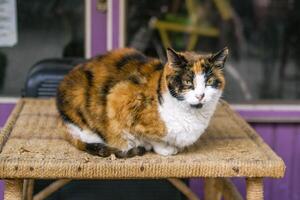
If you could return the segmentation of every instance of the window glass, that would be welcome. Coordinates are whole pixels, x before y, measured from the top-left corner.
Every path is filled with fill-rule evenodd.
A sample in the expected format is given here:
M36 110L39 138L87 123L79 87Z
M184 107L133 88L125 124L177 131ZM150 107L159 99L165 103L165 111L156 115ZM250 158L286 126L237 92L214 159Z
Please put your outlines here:
M17 24L18 40L17 44L12 47L0 47L0 96L20 96L26 77L26 75L31 67L37 62L47 58L62 57L83 57L84 18L84 1L80 0L49 0L45 1L35 0L17 0Z
M230 50L230 56L225 70L227 85L224 98L232 102L266 99L300 99L300 93L300 25L300 1L268 0L246 0L242 1L236 0L227 1L205 0L166 0L162 1L128 0L127 35L127 44L143 51L150 55L157 56L164 58L166 46L171 46L177 50L191 50L205 52L217 51L227 45ZM198 33L194 34L188 31L191 27Z

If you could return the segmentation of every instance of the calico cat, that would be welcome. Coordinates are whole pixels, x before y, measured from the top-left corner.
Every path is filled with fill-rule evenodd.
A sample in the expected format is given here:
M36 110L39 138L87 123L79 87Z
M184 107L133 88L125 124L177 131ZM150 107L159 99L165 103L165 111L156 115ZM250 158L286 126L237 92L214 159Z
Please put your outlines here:
M167 49L167 62L164 66L159 60L147 57L134 49L126 48L108 52L107 54L96 57L74 68L60 83L57 94L57 108L68 130L69 141L78 148L92 154L104 157L114 154L120 158L141 155L152 149L157 153L163 155L174 155L184 148L195 143L208 126L211 117L214 112L225 85L225 80L222 70L229 50L225 48L217 53L208 55L201 55L194 52L177 52L171 49Z

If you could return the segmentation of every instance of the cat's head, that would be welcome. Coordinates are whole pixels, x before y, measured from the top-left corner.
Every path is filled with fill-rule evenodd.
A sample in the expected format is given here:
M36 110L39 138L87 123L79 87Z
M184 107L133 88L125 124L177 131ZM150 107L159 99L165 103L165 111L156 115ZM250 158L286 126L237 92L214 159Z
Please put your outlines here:
M224 65L228 54L228 48L225 48L218 52L210 55L202 55L192 52L186 52L178 53L172 49L168 48L167 53L168 62L166 66L167 67L165 73L166 81L166 85L170 94L175 98L180 101L184 101L192 107L197 108L201 108L204 104L208 103L213 100L219 99L225 86L225 81L224 77L223 72Z

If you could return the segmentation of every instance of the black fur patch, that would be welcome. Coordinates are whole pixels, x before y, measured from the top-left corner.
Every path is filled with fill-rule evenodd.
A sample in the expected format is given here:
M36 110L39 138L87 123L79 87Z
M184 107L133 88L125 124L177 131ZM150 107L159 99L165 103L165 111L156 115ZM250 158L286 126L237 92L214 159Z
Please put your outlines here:
M106 100L107 100L106 98L109 93L110 90L116 83L117 82L110 77L107 78L109 79L105 80L107 81L103 83L103 85L100 90L100 100L103 105L106 105Z
M200 103L195 105L190 105L191 107L199 109L203 107L203 104Z
M116 63L116 67L119 69L121 69L127 64L133 61L135 62L146 63L148 60L148 58L144 55L138 52L132 52L134 53L128 54L123 57Z
M174 69L178 69L179 70L183 69L187 66L188 62L185 57L175 52L173 49L167 48L167 55L168 61Z
M92 87L93 84L94 76L93 72L88 70L85 70L83 71L86 77L87 81L88 84L86 89L85 90L86 101L86 105L85 105L87 109L89 108L90 104L90 92L89 92L91 87Z
M141 79L136 75L132 75L128 77L128 81L129 79L132 83L137 84L141 84Z
M76 110L76 112L78 116L83 124L88 125L87 120L86 121L85 117L81 111L82 110L77 109L79 110Z
M146 152L145 148L143 147L138 146L140 147L136 147L129 149L131 150L125 151L119 151L115 152L116 157L119 158L130 158L136 156L141 156L145 154Z
M57 92L56 98L56 102L57 108L61 118L62 118L63 121L71 123L75 123L74 122L63 110L61 106L66 103L60 92Z
M71 123L74 123L72 119L68 117L68 114L67 116L65 112L64 114L64 112L60 110L59 112L61 117L63 120L63 121Z
M64 112L62 110L58 110L61 118L62 118L64 122L72 123L75 124L73 120Z
M88 70L85 70L83 71L86 77L88 84L88 85L90 88L93 84L94 75L93 72L92 72Z
M182 74L184 73L180 73L176 74L170 77L168 77L169 82L168 83L168 87L170 94L178 100L180 101L184 100L184 98L181 94L181 91L183 87L182 80L181 81L182 77Z
M157 71L162 70L164 67L162 63L159 63L154 66L154 70Z
M212 74L214 72L212 70L212 66L211 66L208 64L204 64L204 75L207 80Z
M169 83L168 87L170 94L175 98L180 101L183 101L184 99L185 98L178 93L176 91L175 87L174 87L170 84Z
M214 80L212 85L211 86L211 87L216 88L218 88L220 84L220 81L216 79L217 80Z
M157 96L159 104L161 105L163 100L161 92L161 85L162 73L161 73L158 80L158 84L156 92L157 92Z
M99 143L86 143L85 146L85 150L86 148L87 152L93 155L97 155L102 157L106 157L110 156L113 152L111 148L107 147L105 144Z

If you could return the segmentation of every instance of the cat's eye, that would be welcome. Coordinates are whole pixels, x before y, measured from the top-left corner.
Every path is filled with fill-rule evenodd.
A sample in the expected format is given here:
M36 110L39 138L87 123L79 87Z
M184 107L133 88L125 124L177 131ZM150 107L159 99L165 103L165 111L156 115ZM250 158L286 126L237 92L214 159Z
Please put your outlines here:
M208 85L212 85L214 83L214 79L210 78L212 79L208 79L207 84Z
M191 86L192 84L192 82L188 80L184 80L183 83L184 85Z

